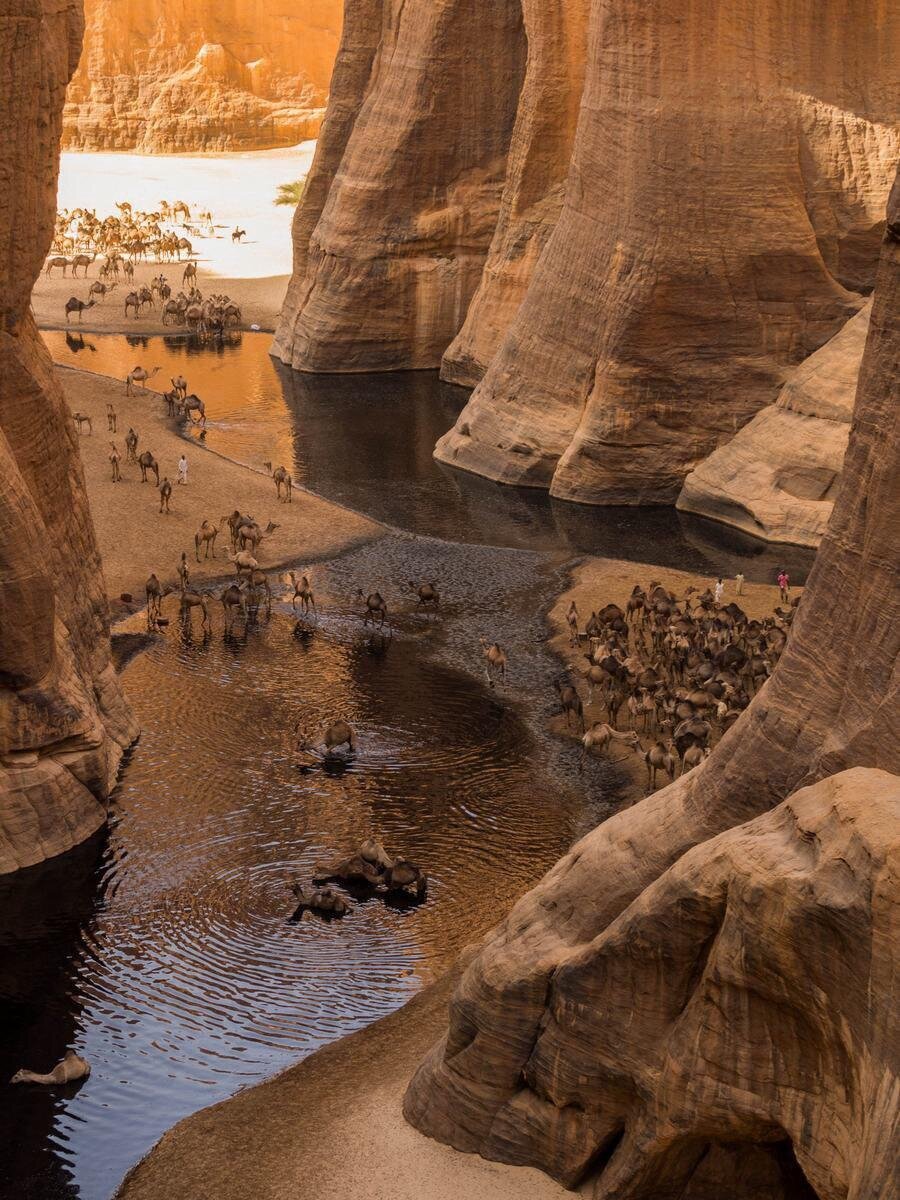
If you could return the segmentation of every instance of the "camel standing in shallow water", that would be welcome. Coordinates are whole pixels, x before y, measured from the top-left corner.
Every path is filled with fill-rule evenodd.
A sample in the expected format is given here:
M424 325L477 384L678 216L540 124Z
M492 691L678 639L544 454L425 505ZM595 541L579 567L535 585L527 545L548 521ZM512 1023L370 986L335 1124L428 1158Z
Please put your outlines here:
M294 572L290 571L289 576L294 589L294 594L292 600L292 607L296 607L297 601L300 600L302 609L305 615L311 607L313 612L317 611L313 594L308 578L305 574L298 580Z
M358 589L357 594L358 598L364 602L366 610L364 617L364 627L370 622L375 625L375 618L379 617L379 627L383 627L387 619L388 612L386 604L380 593L376 591L364 596L362 589Z
M489 644L482 638L480 642L484 659L487 678L490 686L494 688L494 675L499 674L501 680L505 681L508 660L506 653L499 644L495 642Z

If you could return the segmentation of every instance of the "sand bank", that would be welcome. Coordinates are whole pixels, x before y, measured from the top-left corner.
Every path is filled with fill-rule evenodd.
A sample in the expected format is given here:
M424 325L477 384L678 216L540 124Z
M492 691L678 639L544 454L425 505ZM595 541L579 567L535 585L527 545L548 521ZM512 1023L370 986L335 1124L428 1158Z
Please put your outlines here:
M194 553L194 534L204 518L214 522L235 509L251 513L264 528L270 519L280 526L260 547L259 562L264 569L314 558L331 557L355 543L380 536L383 526L297 488L291 504L278 503L272 479L184 441L168 418L160 394L150 390L127 397L122 382L72 369L57 368L71 410L91 416L94 433L78 438L109 596L113 601L124 592L143 602L145 581L152 570L163 584L174 584L182 550L188 553L192 578L201 581L231 574L227 529L217 539L216 558L197 564ZM174 486L169 515L159 514L160 496L153 482L141 483L139 467L125 462L124 438L130 425L140 436L138 451L151 450L159 464L161 477L165 475L175 484L179 457L185 452L189 462L187 486ZM111 482L110 442L114 440L122 457L122 482ZM107 402L116 409L118 432L107 433Z
M64 153L61 159L58 208L91 207L101 216L116 212L115 202L128 200L137 210L154 211L161 200L183 199L195 211L210 209L216 225L214 238L190 236L198 263L198 285L203 292L226 292L243 308L243 328L256 324L266 331L274 329L287 285L292 264L291 223L294 209L273 204L278 185L306 178L316 144L312 141L282 150L199 156ZM33 292L33 305L40 328L66 327L64 306L70 295L86 301L90 282L97 279L99 265L90 268L87 281L64 278L57 272L49 279L42 273ZM122 281L106 300L84 313L80 324L85 332L115 332L162 333L160 313L146 310L141 319L124 318L124 297L130 289ZM134 284L148 283L157 273L165 274L176 292L180 287L184 264L138 264ZM237 224L248 233L240 244L232 243L231 232Z

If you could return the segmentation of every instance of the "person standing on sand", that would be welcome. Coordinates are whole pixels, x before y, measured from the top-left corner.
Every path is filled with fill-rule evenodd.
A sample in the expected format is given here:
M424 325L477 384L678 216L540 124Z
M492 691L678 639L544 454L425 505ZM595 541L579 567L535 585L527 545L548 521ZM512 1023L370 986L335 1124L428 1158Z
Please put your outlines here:
M188 463L185 454L183 453L178 462L178 478L177 483L183 485L187 485L187 479Z
M789 599L789 576L783 567L779 572L777 579L780 592L780 596L782 603L788 603Z
M723 578L719 577L715 586L714 597L715 602L717 605L721 603L724 591L724 585Z
M743 590L745 578L744 574L739 572L735 577L736 589L736 595L743 595Z

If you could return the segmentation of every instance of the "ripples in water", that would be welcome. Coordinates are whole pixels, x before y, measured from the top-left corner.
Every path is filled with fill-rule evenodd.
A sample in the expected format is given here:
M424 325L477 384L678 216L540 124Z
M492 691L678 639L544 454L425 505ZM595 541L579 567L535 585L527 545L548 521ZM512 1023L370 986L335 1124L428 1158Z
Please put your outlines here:
M586 807L543 774L541 749L520 715L501 698L430 656L434 640L446 640L447 661L471 651L472 635L446 634L453 612L437 621L400 613L403 597L390 590L398 631L385 654L373 654L348 597L353 582L381 570L407 574L402 543L393 559L365 548L321 579L323 617L310 639L293 637L293 620L281 610L240 638L224 640L218 618L213 638L183 637L177 624L126 668L126 683L144 732L116 794L109 840L3 882L15 901L0 924L6 969L0 970L0 1070L49 1065L73 1041L93 1064L92 1076L73 1096L33 1089L0 1093L0 1127L19 1131L20 1152L6 1167L9 1184L40 1180L37 1196L66 1195L74 1183L87 1200L108 1196L129 1165L174 1121L397 1007L452 961L474 934L490 925L559 856L583 825ZM293 925L290 880L309 877L315 862L343 854L369 835L427 867L431 882L425 904L389 904L377 896L360 896L344 921L326 922L309 914ZM292 749L294 727L319 730L340 714L358 730L359 755L344 771L300 771ZM516 558L464 569L433 542L459 607L483 591L466 619L482 621ZM520 657L523 676L541 669L537 647L531 667ZM519 563L520 581L534 576L533 564Z

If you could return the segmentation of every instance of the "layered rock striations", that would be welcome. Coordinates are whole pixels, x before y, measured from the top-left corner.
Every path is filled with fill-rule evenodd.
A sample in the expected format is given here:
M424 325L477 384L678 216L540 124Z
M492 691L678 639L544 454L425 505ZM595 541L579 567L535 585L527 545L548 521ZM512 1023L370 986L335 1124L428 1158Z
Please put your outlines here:
M440 460L506 482L548 488L560 498L597 503L674 502L687 473L765 405L773 403L791 368L825 343L859 309L873 279L883 209L898 146L890 48L900 34L895 9L880 0L839 0L825 18L815 0L683 4L591 2L588 34L586 4L571 0L495 4L488 26L469 1L347 0L347 19L368 24L367 52L336 77L330 103L339 131L295 226L295 277L276 342L277 354L300 370L344 371L439 366L454 381L479 384L457 424L436 447Z
M813 547L818 546L832 511L847 444L858 376L868 328L870 305L866 305L840 332L793 371L774 405L764 408L729 441L717 449L688 475L676 504L679 509L717 520L767 540Z
M85 0L86 24L83 55L66 97L63 141L66 148L174 153L287 146L318 135L341 28L341 0L242 0L239 4L192 0Z
M29 309L31 290L50 245L54 221L59 143L65 87L79 57L82 7L75 0L22 0L0 6L0 38L7 69L0 84L0 113L6 170L0 192L0 229L6 250L0 267L3 321L0 342L0 872L13 870L66 850L96 830L106 820L106 801L124 749L137 732L116 678L110 658L108 613L98 554L86 498L74 426Z
M894 1185L898 1079L895 972L900 691L897 662L900 627L897 538L900 521L900 452L896 392L900 354L900 190L895 186L842 481L789 644L772 678L704 765L583 838L485 941L463 977L451 1004L449 1032L418 1071L406 1095L405 1114L423 1132L486 1157L538 1166L570 1185L591 1176L596 1200L764 1196L779 1200L887 1200Z
M276 353L298 369L313 371L369 371L436 366L461 324L478 284L498 219L510 141L525 69L526 43L520 0L498 0L487 7L470 0L347 0L345 21L362 35L360 44L345 37L336 67L334 91L318 157L295 226L295 285L289 293L276 336Z

